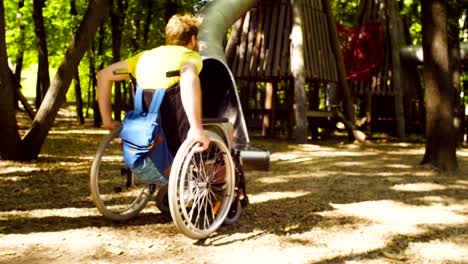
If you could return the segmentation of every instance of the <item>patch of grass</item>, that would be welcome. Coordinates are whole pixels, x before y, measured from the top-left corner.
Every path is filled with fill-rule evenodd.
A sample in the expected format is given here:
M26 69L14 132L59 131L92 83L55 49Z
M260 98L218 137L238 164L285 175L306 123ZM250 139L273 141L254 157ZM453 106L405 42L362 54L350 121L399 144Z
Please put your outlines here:
M35 98L36 94L36 90L37 72L38 65L37 64L33 64L28 67L23 69L21 73L21 78L20 82L22 86L21 90L23 94L27 99L32 100Z

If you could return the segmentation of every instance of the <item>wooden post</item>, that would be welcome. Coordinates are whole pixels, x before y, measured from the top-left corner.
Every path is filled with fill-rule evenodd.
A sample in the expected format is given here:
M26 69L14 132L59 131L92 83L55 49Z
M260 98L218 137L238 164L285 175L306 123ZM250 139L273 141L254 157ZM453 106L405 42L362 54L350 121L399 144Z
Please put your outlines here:
M270 124L271 116L271 109L272 103L273 89L271 81L266 83L265 99L264 103L265 113L263 116L263 120L262 133L263 136L268 136L268 138L271 134L271 122ZM267 111L270 110L269 112Z
M405 121L403 103L403 95L401 77L400 47L400 42L399 40L401 35L398 19L399 21L399 14L397 2L394 0L387 0L387 7L389 12L388 21L388 26L390 41L391 50L392 68L392 84L394 92L395 106L395 116L397 124L397 135L400 140L405 140Z
M302 144L307 142L307 125L306 106L305 83L304 56L303 33L303 22L301 19L301 13L302 0L291 0L292 7L293 21L291 37L291 70L294 80L294 96L295 100L294 109L296 125L296 129L295 133L296 139L296 143Z
M276 102L277 82L267 82L266 85L266 90L264 106L265 110L265 114L263 117L263 124L262 135L264 136L271 137L272 135L272 131L274 127L276 116L276 108L275 106Z
M341 93L340 93L342 100L344 113L349 122L351 122L354 127L355 121L355 117L352 102L351 95L348 84L346 78L346 72L344 62L340 48L338 39L338 35L336 27L336 22L332 12L329 0L322 0L323 4L324 11L327 17L328 27L330 30L329 35L332 48L332 52L334 53L336 60L338 73L339 85L341 89Z

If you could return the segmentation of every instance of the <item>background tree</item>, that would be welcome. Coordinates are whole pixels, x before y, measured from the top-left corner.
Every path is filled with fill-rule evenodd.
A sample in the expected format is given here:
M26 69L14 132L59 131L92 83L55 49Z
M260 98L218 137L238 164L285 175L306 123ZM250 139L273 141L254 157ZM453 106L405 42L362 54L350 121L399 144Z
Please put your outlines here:
M5 19L4 4L3 0L0 0L0 99L2 100L0 104L0 156L5 159L14 159L17 155L19 148L20 137L18 133L18 127L16 122L15 109L13 101L15 88L12 81L7 59L5 35Z
M455 91L451 85L449 63L447 25L447 1L441 0L428 0L422 2L422 42L424 57L424 78L426 98L426 148L422 164L430 164L441 171L453 172L457 169L455 128L453 124L454 112L454 97Z
M93 0L89 5L87 10L79 27L75 33L55 76L52 84L45 96L44 100L35 117L32 124L32 128L28 131L23 140L21 140L17 129L15 113L12 102L13 98L12 89L9 84L8 77L1 75L1 83L8 85L0 90L5 92L5 96L0 97L2 107L0 109L0 123L9 125L4 129L0 129L0 156L4 159L30 160L37 157L49 130L52 126L54 119L64 100L74 74L80 61L90 44L102 19L108 11L111 3L107 0ZM1 59L6 60L6 46L0 44ZM2 14L2 20L0 24L3 33L5 28ZM0 63L4 67L8 67L8 63ZM5 34L0 32L0 37ZM10 141L12 142L6 143L2 141ZM3 0L2 2L2 12L3 10Z
M41 104L46 92L50 85L49 68L48 53L46 37L46 33L44 23L44 19L42 10L45 5L45 0L33 0L33 14L38 50L38 69L37 73L36 94L36 98L35 102L36 108L39 108Z

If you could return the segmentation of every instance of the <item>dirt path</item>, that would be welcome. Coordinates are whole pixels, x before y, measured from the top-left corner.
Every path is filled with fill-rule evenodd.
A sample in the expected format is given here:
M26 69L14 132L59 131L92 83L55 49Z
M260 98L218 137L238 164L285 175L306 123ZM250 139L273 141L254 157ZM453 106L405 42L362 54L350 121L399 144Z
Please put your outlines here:
M72 124L69 119L59 119L47 140L39 159L32 163L25 163L0 161L0 263L266 263L468 263L468 149L458 149L460 173L453 176L440 176L428 169L417 165L425 151L422 144L396 143L375 143L365 146L335 142L301 145L292 145L287 142L255 141L272 152L270 172L246 171L251 203L237 224L223 227L211 237L203 241L194 241L179 234L172 223L167 221L151 203L139 217L124 223L108 221L99 215L89 197L88 176L89 168L99 141L105 133L88 125L83 128Z

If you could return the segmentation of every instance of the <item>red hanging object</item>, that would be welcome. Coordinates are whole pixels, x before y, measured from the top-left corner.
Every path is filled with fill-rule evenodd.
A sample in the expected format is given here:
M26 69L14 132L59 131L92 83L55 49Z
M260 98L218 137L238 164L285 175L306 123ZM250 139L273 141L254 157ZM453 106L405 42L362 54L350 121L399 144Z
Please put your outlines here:
M382 34L382 25L379 21L372 23L366 23L359 26L354 29L349 29L337 23L337 29L347 75L347 80L356 81L366 81L370 80L375 70L382 60L383 55Z

